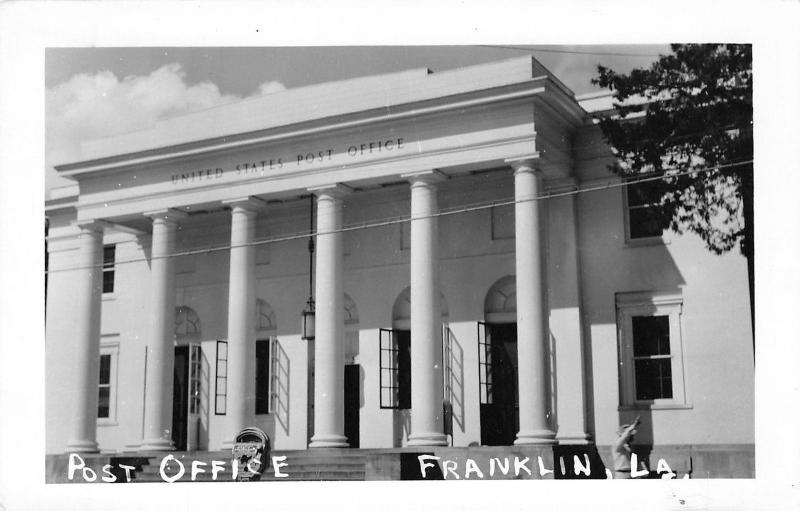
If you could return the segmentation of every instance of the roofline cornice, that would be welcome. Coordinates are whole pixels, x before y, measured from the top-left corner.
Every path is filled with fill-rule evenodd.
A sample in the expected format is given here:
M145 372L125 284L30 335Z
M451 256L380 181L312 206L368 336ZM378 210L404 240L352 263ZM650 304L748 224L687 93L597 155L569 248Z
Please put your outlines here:
M323 118L311 122L330 121L321 126L301 127L305 123L274 128L264 131L236 134L199 141L124 154L110 157L54 166L60 175L74 179L87 174L103 171L123 170L129 167L165 163L179 159L243 149L267 143L273 143L295 138L325 134L339 130L361 127L382 122L396 122L411 118L497 103L517 101L539 96L545 93L554 94L562 112L573 112L564 118L575 123L583 111L573 98L571 109L566 93L549 76L540 76L525 82L449 96L444 96L390 107L373 109L349 114L358 118L331 122L332 118ZM438 104L442 101L449 101L444 104Z

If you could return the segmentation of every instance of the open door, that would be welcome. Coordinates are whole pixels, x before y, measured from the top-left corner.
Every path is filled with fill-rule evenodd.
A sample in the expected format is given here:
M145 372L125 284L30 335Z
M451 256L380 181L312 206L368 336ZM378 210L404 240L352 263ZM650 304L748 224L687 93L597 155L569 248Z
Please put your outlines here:
M344 382L344 433L351 448L359 448L360 426L360 365L356 364L345 365Z
M200 383L201 349L197 344L176 346L173 381L173 401L172 438L176 451L198 450L198 437L200 414Z
M481 445L494 446L512 445L519 429L517 368L517 346L516 323L489 324L479 323L480 400Z

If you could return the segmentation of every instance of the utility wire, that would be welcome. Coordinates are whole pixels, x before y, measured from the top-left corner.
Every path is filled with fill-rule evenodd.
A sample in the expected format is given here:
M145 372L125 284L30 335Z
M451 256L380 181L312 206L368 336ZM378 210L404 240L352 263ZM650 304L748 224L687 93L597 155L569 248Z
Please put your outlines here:
M751 164L755 161L751 159L742 161L710 167L674 172L680 169L667 169L662 172L643 174L639 177L624 179L620 181L608 182L602 185L579 187L561 192L547 193L533 197L518 200L513 198L481 203L476 203L444 210L429 215L414 217L413 220L440 217L533 201L544 200L617 188L621 188L636 184L662 180L697 174L706 174L728 168L739 167ZM307 238L322 235L349 232L360 230L393 225L411 221L411 217L403 216L352 225L323 233L304 231L234 246L259 246ZM217 247L189 250L166 255L159 257L164 258L198 255L229 250L232 245L226 244ZM94 268L103 269L103 263L95 265L50 269L45 274ZM122 261L115 261L115 265L147 261L147 258L136 258Z
M613 52L598 52L590 51L564 50L552 48L548 48L544 49L510 45L479 45L480 47L517 50L529 52L555 53L564 54L587 55L615 56L628 57L638 57L657 58L663 56L660 54L647 54L635 53Z

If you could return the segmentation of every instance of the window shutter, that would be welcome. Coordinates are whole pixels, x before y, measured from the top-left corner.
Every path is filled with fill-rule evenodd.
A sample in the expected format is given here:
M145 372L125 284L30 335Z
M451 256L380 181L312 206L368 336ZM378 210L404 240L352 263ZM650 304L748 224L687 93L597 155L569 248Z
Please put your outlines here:
M380 329L379 350L380 372L379 384L380 386L380 408L385 409L395 409L399 408L399 385L398 362L398 349L394 331L390 329Z
M491 339L488 330L484 322L478 322L479 363L480 404L493 404L492 393L492 368Z
M228 342L224 340L218 340L216 346L216 371L215 400L215 415L225 415L227 403L227 369L228 347Z

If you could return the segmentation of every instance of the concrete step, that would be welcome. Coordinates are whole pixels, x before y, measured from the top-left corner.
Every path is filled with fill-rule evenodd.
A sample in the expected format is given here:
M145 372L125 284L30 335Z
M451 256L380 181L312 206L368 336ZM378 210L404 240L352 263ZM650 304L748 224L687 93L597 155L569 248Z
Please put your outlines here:
M317 472L300 473L298 474L293 473L287 478L278 478L272 477L272 474L263 474L258 482L280 482L303 481L365 481L365 476L364 472L354 472L350 473L321 471ZM194 481L187 475L183 477L176 482L231 482L230 475L220 474L216 481L212 478L210 474L201 474ZM165 483L158 473L148 473L146 474L137 474L132 482L141 483L152 482Z
M270 457L286 457L279 471L289 477L275 477L271 460L260 480L264 482L269 481L286 481L290 480L313 481L365 480L365 454L355 451L343 453L340 449L309 451L272 451ZM178 476L182 464L185 471L178 482L191 482L191 468L194 461L205 464L200 466L205 472L196 474L195 482L226 482L232 480L231 455L228 450L215 452L186 452L160 453L147 459L149 462L142 465L133 478L135 482L163 482L160 465L165 457L170 455L174 458L165 465L164 474L169 477ZM216 481L211 472L214 460L221 469L216 475Z

